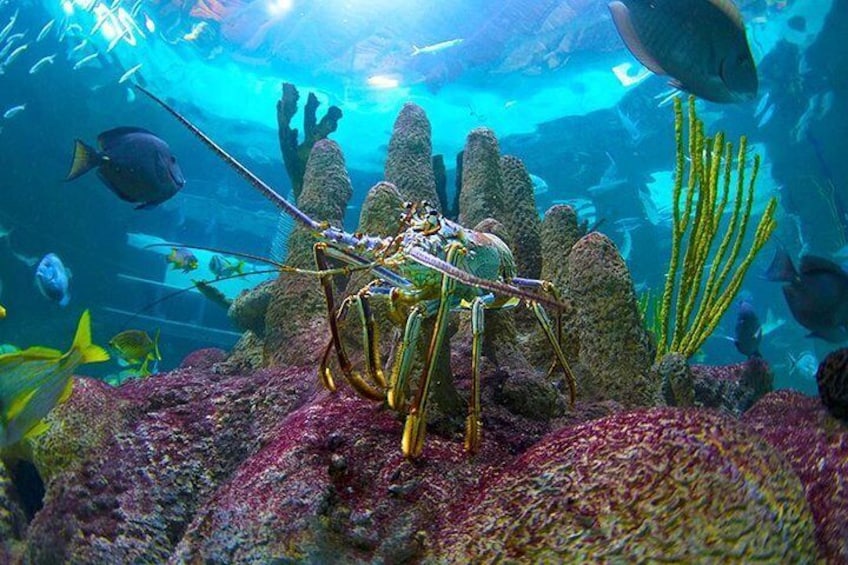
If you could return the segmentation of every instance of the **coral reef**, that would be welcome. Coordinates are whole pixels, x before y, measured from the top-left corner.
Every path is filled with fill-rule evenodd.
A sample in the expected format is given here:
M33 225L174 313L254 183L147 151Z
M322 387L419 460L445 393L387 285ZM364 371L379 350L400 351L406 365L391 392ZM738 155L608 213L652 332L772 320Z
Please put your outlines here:
M265 340L264 357L267 365L283 365L294 359L302 361L320 356L327 332L321 330L327 310L317 277L287 273L277 278L272 289L265 320ZM304 178L304 187L297 204L301 210L313 217L337 226L341 224L346 206L352 194L352 186L346 170L344 158L340 148L334 141L324 139L315 143L308 161ZM315 241L314 235L304 228L297 226L289 237L287 265L299 268L314 269L313 248ZM290 322L294 319L298 320L297 325Z
M738 417L747 410L761 397L772 390L774 375L768 364L762 358L752 358L740 363L721 366L695 365L691 367L693 378L695 406L714 408L731 415Z
M803 484L816 525L816 537L822 555L829 564L848 563L848 489L845 482L848 475L848 427L830 415L819 399L788 390L782 390L767 394L742 416L742 421L749 425L778 450L789 463Z
M406 103L401 110L394 124L392 135L390 139L385 167L385 180L394 184L405 200L413 202L427 201L433 206L441 209L441 203L436 190L436 183L433 164L431 160L431 128L430 123L423 109L412 103Z
M816 373L816 379L821 400L833 416L843 419L848 419L848 348L842 348L827 355L820 365Z
M487 128L477 128L468 133L462 159L461 188L459 195L459 222L466 226L473 226L488 218L494 218L502 221L506 217L505 198L500 172L500 157L497 139L493 131Z
M663 397L667 405L671 406L688 407L695 405L695 389L694 378L686 359L682 354L672 353L663 356L653 369L662 378L662 387Z
M228 312L228 316L235 326L242 331L251 331L261 337L265 334L265 320L274 285L273 281L268 281L260 284L248 291L244 291L233 300Z
M291 183L294 199L298 202L302 190L307 162L315 142L325 138L337 129L338 122L342 117L342 112L337 106L330 106L323 118L318 123L316 113L320 103L314 93L309 92L304 110L304 140L298 145L298 130L290 127L291 121L297 111L297 106L299 94L294 84L283 82L281 97L277 104L277 114L279 142L283 161Z
M24 534L26 527L26 520L23 511L18 502L14 486L11 480L9 472L4 462L0 459L0 563L13 563L13 557L18 555L21 550L21 542L24 538Z
M512 156L501 156L500 161L500 172L504 192L505 226L510 237L519 275L528 278L539 278L541 274L541 222L536 207L532 183L526 169L519 158Z
M637 561L662 555L664 559L685 562L768 559L785 562L812 562L816 553L812 518L799 480L773 448L735 421L701 410L651 409L616 415L561 430L544 438L488 482L480 495L460 500L446 520L440 542L440 558L447 562L600 562Z
M661 380L651 369L654 351L650 336L643 328L631 279L626 265L611 240L597 232L592 232L579 240L570 251L567 279L568 297L577 309L576 324L580 345L579 358L581 363L590 373L589 378L580 380L581 398L618 401L629 407L660 405Z

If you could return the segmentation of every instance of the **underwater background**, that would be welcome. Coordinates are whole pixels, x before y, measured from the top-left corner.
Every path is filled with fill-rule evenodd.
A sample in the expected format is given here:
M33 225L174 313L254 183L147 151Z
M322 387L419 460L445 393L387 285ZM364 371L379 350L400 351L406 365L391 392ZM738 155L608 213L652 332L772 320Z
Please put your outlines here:
M150 307L150 303L196 279L209 279L208 253L201 253L200 271L185 274L168 268L167 247L144 249L151 242L178 242L270 256L278 230L278 213L161 112L135 94L130 81L118 83L124 72L139 65L133 78L170 101L281 194L289 194L289 180L282 166L273 115L283 80L317 95L323 109L334 104L345 113L332 137L343 148L354 191L346 216L348 228L354 225L367 189L380 179L393 120L404 102L413 101L425 109L432 124L434 154L445 155L448 192L454 191L455 159L470 128L487 125L497 133L502 153L520 157L536 180L536 201L540 214L553 204L568 203L617 243L632 273L637 292L660 289L667 269L673 153L667 79L649 73L631 56L616 33L604 1L503 2L494 10L485 2L440 2L426 8L392 2L244 2L200 4L169 2L29 1L7 1L0 8L0 23L19 13L13 30L27 33L17 44L29 46L0 74L0 108L26 107L0 122L0 167L3 193L0 224L12 233L0 245L1 302L10 312L0 326L0 343L62 345L83 308L92 308L95 334L109 337L128 327L161 332L162 371L172 368L191 350L208 345L228 348L239 338L223 311L193 290ZM819 34L826 20L848 17L831 8L831 1L742 1L740 5L761 80L757 99L732 105L698 102L708 130L725 129L730 140L744 133L764 161L757 185L756 215L770 195L779 196L778 232L747 275L742 291L767 327L760 352L775 370L777 386L815 392L812 367L837 345L804 337L807 332L793 320L777 284L762 279L777 239L795 256L809 252L842 261L847 259L842 165L844 57ZM168 141L184 172L186 184L176 196L154 209L139 210L113 196L93 175L64 184L75 137L93 143L99 132L119 126L143 126ZM70 306L63 309L36 292L33 263L48 252L58 253L72 273ZM699 355L699 360L718 365L745 359L733 346L734 306ZM257 275L221 286L230 297L268 277ZM415 48L461 38L456 45L413 55ZM53 61L30 73L35 62L53 54ZM49 21L55 22L39 42L34 38ZM99 376L115 367L96 366L89 369Z

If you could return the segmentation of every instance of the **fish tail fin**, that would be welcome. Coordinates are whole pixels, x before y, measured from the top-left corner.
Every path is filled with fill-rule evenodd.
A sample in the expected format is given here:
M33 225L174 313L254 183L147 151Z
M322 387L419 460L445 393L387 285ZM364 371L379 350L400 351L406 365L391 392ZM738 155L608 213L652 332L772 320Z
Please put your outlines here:
M75 139L75 143L73 157L70 169L65 179L66 182L77 178L100 164L102 158L96 149L88 145L79 139Z
M775 255L770 265L766 271L765 276L767 280L778 282L791 282L797 279L798 273L788 253L781 244L776 250Z
M412 45L412 51L411 56L416 56L420 54L422 52L420 48L415 45Z
M75 349L81 352L83 357L82 363L89 363L100 362L109 360L109 355L103 348L92 343L91 337L90 314L89 310L85 310L81 316L71 349Z
M240 260L236 266L236 270L237 274L242 275L244 275L246 271L245 272L246 267L246 263L244 260Z

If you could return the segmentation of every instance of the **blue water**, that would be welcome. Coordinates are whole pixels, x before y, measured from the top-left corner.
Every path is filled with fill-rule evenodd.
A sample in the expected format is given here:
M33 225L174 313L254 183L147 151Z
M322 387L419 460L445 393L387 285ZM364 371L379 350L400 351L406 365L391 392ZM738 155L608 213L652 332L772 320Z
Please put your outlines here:
M13 231L0 245L1 302L9 313L0 323L0 343L66 347L82 308L92 308L95 340L102 343L126 327L161 331L162 369L174 368L188 351L207 346L231 347L238 338L224 311L191 291L148 308L167 293L191 284L191 278L208 278L208 255L201 255L202 271L186 275L168 271L164 258L169 248L144 248L151 242L182 242L268 255L277 230L277 212L163 112L130 88L134 79L166 99L284 195L290 190L277 143L275 109L282 80L298 85L302 105L311 90L323 102L318 116L332 103L345 112L334 138L342 147L355 191L345 221L353 229L366 190L380 179L392 124L404 101L414 101L425 109L433 127L433 152L445 155L449 191L454 187L454 158L470 129L486 125L497 133L502 153L517 155L548 187L536 197L540 212L561 201L581 206L581 214L616 241L626 258L638 289L660 288L666 268L672 159L672 108L661 102L669 88L664 77L645 76L616 33L603 0L413 2L406 0L330 2L267 0L209 3L217 12L178 8L179 2L72 0L0 1L0 29L19 11L12 33L26 32L17 44L30 46L0 74L0 111L26 104L25 110L0 122L0 226ZM802 251L836 258L845 243L843 152L845 74L817 43L824 22L848 16L831 12L831 0L740 2L760 77L759 98L747 104L726 105L698 102L708 128L726 130L731 140L746 133L754 150L763 155L755 212L775 193L781 198L777 236L796 259ZM148 128L169 142L189 182L177 196L153 210L137 210L108 191L92 172L72 183L64 183L75 137L93 143L99 132L125 124ZM754 263L744 285L760 317L785 321L763 339L762 353L776 370L776 385L814 392L814 381L791 370L790 357L809 352L818 360L837 346L813 339L791 317L778 285L760 279L776 247L771 243ZM42 297L34 287L32 262L50 251L59 254L72 271L71 304L63 309ZM697 359L716 364L743 360L731 342L736 308L732 308ZM258 276L223 288L230 297L264 279ZM415 49L448 41L455 43L435 52L412 55ZM33 64L52 53L56 60L30 75ZM87 366L85 372L101 376L118 368ZM119 85L121 75L140 64L131 80ZM34 39L50 20L56 22L40 42ZM83 57L100 54L82 65Z

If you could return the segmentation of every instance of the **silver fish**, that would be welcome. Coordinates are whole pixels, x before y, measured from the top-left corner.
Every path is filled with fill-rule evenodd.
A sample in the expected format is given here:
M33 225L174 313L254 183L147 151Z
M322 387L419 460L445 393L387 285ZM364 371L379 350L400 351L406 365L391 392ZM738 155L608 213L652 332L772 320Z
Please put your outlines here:
M10 119L14 117L25 110L26 104L16 106L12 107L6 110L3 115L4 119Z
M50 31L55 23L55 19L51 19L45 24L37 35L36 42L40 42Z
M19 10L16 10L14 15L10 19L8 23L0 32L0 42L2 42L11 31L15 24L18 16Z
M98 57L99 53L93 53L76 62L73 67L73 70L77 70L84 65Z
M16 59L28 48L29 43L22 45L15 49L6 59L3 64L4 67L7 67Z
M48 64L53 64L56 54L44 57L35 63L29 70L29 74L34 74L38 72L42 68Z
M71 53L73 54L79 51L89 44L87 39L83 39L79 44L72 48Z
M122 33L115 36L110 42L106 50L106 54L112 51L128 33L130 31L129 28L125 28Z
M141 62L126 71L119 79L118 84L122 84L126 81L142 67Z
M413 45L413 49L412 56L416 56L420 54L434 54L461 44L464 39L458 38L456 39L448 40L425 46L420 48Z

